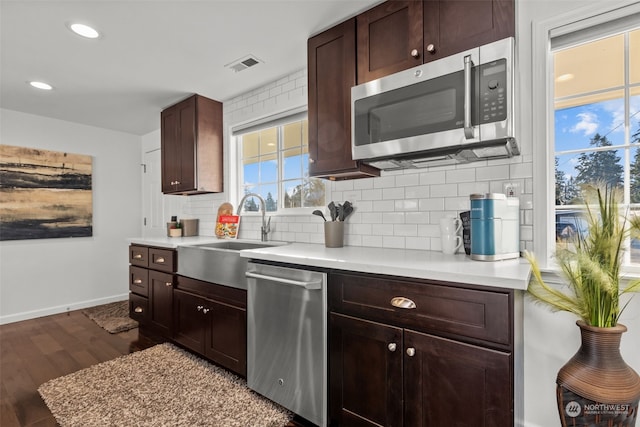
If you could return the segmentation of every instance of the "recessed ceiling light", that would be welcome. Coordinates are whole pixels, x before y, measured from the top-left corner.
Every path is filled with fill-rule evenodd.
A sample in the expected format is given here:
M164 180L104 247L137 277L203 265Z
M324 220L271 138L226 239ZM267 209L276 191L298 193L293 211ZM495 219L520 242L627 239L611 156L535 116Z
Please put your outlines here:
M75 23L69 25L69 28L75 33L83 37L88 38L98 38L100 35L97 30L89 26L84 24Z
M37 88L43 90L52 90L53 88L52 86L46 83L38 81L30 81L29 83L32 87Z
M566 73L568 74L563 74L559 76L556 78L556 82L563 82L568 81L574 78L574 75L570 73Z

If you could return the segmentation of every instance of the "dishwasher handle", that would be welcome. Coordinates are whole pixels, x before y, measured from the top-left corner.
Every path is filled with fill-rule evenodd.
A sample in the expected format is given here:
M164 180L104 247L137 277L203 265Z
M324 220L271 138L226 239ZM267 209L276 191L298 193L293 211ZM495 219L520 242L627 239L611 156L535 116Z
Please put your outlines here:
M256 273L251 271L247 271L244 275L248 278L252 278L271 281L289 285L303 287L306 289L311 290L322 289L322 280L316 281L301 281L288 279L280 277L273 276Z

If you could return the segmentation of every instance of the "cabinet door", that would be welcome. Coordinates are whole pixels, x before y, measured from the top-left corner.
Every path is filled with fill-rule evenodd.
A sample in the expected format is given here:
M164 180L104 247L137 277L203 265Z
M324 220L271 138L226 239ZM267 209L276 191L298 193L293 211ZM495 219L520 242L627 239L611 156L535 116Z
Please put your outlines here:
M441 58L498 40L515 35L515 23L514 0L424 0L424 28L425 62Z
M355 19L351 19L308 40L308 101L309 145L309 171L311 176L338 179L380 175L377 169L353 160L351 153L351 87L355 85L356 79L355 38Z
M209 329L207 331L205 354L208 358L233 371L246 377L246 310L229 305L213 301L208 301L206 306L208 319L207 321Z
M421 1L405 1L389 0L357 16L357 44L358 84L373 80L406 69L422 64L423 48L423 7Z
M162 168L162 191L168 193L191 190L195 188L195 121L196 116L195 97L191 97L161 112L161 146Z
M150 320L151 326L155 328L162 336L169 337L171 333L173 313L172 314L174 275L155 271L149 271L149 280Z
M404 341L405 411L405 424L413 426L471 426L504 427L513 425L513 404L511 362L511 353L501 352L425 334L405 330Z
M180 291L176 289L173 295L174 300L173 333L174 340L188 348L201 354L204 354L205 346L205 336L207 324L206 319L203 314L207 301L204 299L194 295Z
M402 353L402 329L346 316L330 312L329 388L330 394L329 424L339 426L403 426Z

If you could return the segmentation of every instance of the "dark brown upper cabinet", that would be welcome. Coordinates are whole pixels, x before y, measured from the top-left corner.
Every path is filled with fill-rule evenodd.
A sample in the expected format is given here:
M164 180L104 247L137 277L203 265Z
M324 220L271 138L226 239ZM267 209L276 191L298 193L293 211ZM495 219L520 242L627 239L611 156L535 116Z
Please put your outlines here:
M180 194L184 195L217 192L223 192L223 150L222 121L222 106L220 102L198 95L194 95L162 111L161 118L162 192L166 194Z
M504 38L515 36L515 21L514 0L427 0L423 2L424 8L424 62L442 58L477 46L481 46Z
M405 1L389 0L357 16L357 48L358 84L373 80L406 69L422 64L423 50L423 4L419 1Z
M356 74L355 19L350 19L308 40L308 112L309 134L309 170L311 176L333 179L332 180L379 176L379 170L352 159L351 150L351 88L356 82Z
M410 1L389 0L357 16L357 47L358 85L397 72L498 40L515 35L515 23L514 0L440 0Z

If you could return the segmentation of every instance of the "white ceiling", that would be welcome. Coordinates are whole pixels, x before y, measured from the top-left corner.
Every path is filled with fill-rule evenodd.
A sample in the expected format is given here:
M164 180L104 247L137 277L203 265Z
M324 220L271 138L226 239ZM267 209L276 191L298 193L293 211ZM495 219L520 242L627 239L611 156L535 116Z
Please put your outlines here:
M306 44L309 37L380 2L380 0L229 0L172 1L154 0L68 0L0 0L0 104L2 108L141 135L159 129L160 110L194 93L223 101L306 67ZM88 24L100 31L103 36L94 40L84 39L68 30L67 25L73 22ZM224 66L251 53L264 62L236 74ZM55 88L51 91L38 91L26 83L32 80L46 81Z

